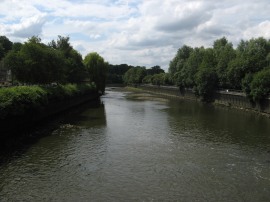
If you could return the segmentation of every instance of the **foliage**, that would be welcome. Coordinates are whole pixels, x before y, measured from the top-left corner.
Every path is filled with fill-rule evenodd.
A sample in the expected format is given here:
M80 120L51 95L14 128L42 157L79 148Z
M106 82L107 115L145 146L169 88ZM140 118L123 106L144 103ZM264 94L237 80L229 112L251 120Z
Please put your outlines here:
M105 87L107 75L108 68L109 64L106 62L104 60L98 53L94 52L93 53L89 53L85 58L84 61L83 61L87 71L90 76L90 81L95 83L97 87L97 89L103 93L105 92Z
M161 73L153 75L152 80L152 84L157 85L165 84L164 83L164 79L165 73Z
M63 54L65 62L64 61L65 66L64 70L65 80L66 82L77 83L83 81L87 76L87 72L83 64L82 58L81 54L72 47L69 41L70 39L71 38L67 37L58 36L58 39L55 41L53 40L49 43L49 47L54 48L52 49L57 50Z
M146 69L146 74L149 75L153 75L161 73L165 73L164 72L163 68L162 70L160 66L157 65L150 68L151 69Z
M251 39L247 41L241 40L236 49L234 49L232 44L224 37L220 38L213 42L213 47L205 49L204 47L194 48L184 45L178 50L175 56L170 63L169 70L170 78L172 78L173 84L182 87L195 88L200 96L203 96L203 99L211 94L210 92L214 93L213 90L216 89L228 88L237 90L241 90L247 94L247 96L253 99L263 99L265 93L259 93L259 90L251 89L251 83L258 85L258 77L264 77L260 75L267 73L256 74L270 67L270 40L267 40L261 37L255 39ZM264 92L269 92L269 87L264 83L265 88ZM208 81L203 81L206 79L211 79ZM250 96L252 92L254 96ZM263 96L259 96L259 94L263 94ZM207 76L207 72L210 74ZM257 81L252 81L257 79Z
M126 72L131 68L133 67L131 66L126 64L114 65L110 64L108 68L108 72L107 83L122 84L124 83L123 77Z
M268 96L269 96L270 92L270 68L262 70L261 71L255 74L253 79L251 83L250 90L250 94L253 100L258 102L259 101L260 101Z
M153 75L147 75L143 78L142 83L147 84L152 84L152 81Z
M123 78L125 83L128 84L141 84L143 79L146 75L146 68L144 67L135 67L130 69L125 73Z
M5 36L0 36L0 61L12 48L13 43Z
M47 93L41 87L35 86L30 87L22 86L17 86L19 87L6 88L0 89L0 118L3 119L8 116L21 115L23 115L26 111L35 110L39 107L43 105L47 104L48 100L47 99Z
M7 88L0 88L0 119L3 119L7 117L14 116L20 116L30 112L34 113L46 106L49 102L65 100L75 96L88 94L89 93L95 91L95 87L92 85L88 85L66 84L68 85L46 86L19 86Z
M13 50L9 52L5 58L5 62L11 69L13 74L17 80L24 83L33 84L44 84L54 82L62 82L64 79L64 75L63 73L65 65L64 57L60 52L49 47L44 44L40 43L40 39L32 37L29 41L22 45L21 49L18 51Z
M249 73L247 74L246 74L244 78L242 80L242 88L243 90L246 94L249 99L252 99L252 97L250 93L251 93L251 88L250 84L252 83L253 78L253 74Z
M185 45L178 49L177 53L174 58L170 63L169 68L169 73L171 74L175 74L177 72L181 71L182 67L183 68L186 61L189 57L193 50L194 49L188 46Z
M6 69L11 69L13 77L18 81L22 83L33 84L45 84L54 82L61 83L79 83L83 81L88 77L89 77L83 62L81 54L77 51L71 46L69 41L69 37L58 36L58 38L55 42L54 40L47 45L43 44L38 36L34 36L29 38L27 42L23 44L19 43L14 43L9 46L9 51L4 58ZM0 58L3 53L3 47L0 42ZM0 41L1 43L1 36Z
M211 68L199 68L201 69L197 72L195 81L196 83L196 91L198 95L202 97L202 101L209 102L213 100L213 98L214 94L217 89L217 81L218 81L216 72Z

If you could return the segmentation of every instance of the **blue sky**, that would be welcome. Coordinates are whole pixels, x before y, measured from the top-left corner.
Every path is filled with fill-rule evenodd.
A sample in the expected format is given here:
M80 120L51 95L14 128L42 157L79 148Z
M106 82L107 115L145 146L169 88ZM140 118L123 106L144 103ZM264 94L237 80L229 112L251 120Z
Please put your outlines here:
M134 65L141 65L149 68L155 65L160 65L163 69L167 69L170 61L174 56L178 48L185 44L192 46L203 46L208 47L212 45L213 41L224 36L236 46L241 39L248 39L262 36L266 38L270 38L270 16L269 12L270 8L269 0L222 0L218 1L214 0L60 0L54 1L46 0L0 0L0 35L4 35L14 42L18 41L23 42L33 35L41 37L43 42L47 43L53 39L56 39L58 35L70 37L71 44L84 56L88 53L93 51L97 52L101 55L109 62L113 64L120 64L124 63Z

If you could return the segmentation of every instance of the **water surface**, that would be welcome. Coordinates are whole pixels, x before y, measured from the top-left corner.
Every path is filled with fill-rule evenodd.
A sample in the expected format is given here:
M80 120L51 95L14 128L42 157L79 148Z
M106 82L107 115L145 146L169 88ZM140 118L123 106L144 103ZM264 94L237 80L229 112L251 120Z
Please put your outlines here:
M130 93L112 91L108 91L102 99L103 105L97 108L89 108L81 113L73 116L55 130L31 146L27 151L0 167L0 201L167 201L270 201L270 120L264 117L249 113L187 101L156 99L147 95L141 96L130 96Z

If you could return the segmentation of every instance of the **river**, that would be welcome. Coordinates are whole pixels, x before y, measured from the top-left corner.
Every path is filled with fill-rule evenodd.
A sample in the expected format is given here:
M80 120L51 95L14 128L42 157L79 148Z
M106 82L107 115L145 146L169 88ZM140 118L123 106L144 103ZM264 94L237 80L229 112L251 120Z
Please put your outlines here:
M270 119L251 113L203 104L191 101L169 100L162 98L156 98L147 94L137 94L114 90L107 90L107 94L100 98L103 104L96 108L88 108L81 112L66 118L66 121L31 146L25 151L0 166L0 201L214 201L243 201L247 202L264 201L270 201Z

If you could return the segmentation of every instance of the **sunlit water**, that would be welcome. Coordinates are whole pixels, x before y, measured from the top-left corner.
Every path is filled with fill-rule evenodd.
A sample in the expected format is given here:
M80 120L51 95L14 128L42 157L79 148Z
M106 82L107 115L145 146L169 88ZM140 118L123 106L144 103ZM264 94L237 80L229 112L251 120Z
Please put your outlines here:
M98 108L89 108L82 113L78 114L47 136L41 139L22 154L0 167L0 201L214 201L270 201L270 120L264 117L240 111L204 105L188 101L144 99L133 99L127 97L128 93L109 91L102 99L103 105Z

